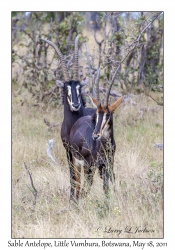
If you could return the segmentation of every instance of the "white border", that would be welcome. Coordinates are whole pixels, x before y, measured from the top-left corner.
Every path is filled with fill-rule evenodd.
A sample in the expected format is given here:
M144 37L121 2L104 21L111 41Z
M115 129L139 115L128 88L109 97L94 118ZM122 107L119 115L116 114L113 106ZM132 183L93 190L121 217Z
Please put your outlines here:
M1 3L0 28L0 46L1 50L0 63L0 87L0 113L1 117L0 128L0 136L1 140L0 147L0 151L1 155L0 160L1 171L0 188L1 195L0 208L0 243L1 249L8 249L7 243L11 238L11 11L51 11L56 10L61 11L95 11L109 11L113 10L120 11L154 11L164 11L165 23L165 48L164 52L165 56L164 60L165 66L165 113L164 117L165 129L165 138L164 136L165 150L164 158L165 164L165 230L165 240L158 240L161 242L168 242L168 247L165 249L173 249L175 244L174 242L175 232L174 228L175 220L174 197L175 185L175 141L174 137L175 123L175 113L174 108L175 94L174 90L175 90L174 70L175 66L175 42L174 38L175 32L174 26L175 22L175 10L173 1L167 1L163 5L163 1L149 1L151 0L143 1L116 1L112 0L102 1L96 1L92 0L84 1L72 0L56 1L37 1L32 0L28 1L20 0L11 1L7 0Z

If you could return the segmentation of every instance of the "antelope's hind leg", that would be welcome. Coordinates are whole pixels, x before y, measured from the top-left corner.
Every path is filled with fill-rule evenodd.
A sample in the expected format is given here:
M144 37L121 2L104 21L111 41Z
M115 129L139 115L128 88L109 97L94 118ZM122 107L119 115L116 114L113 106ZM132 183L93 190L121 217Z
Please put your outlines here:
M83 165L84 161L82 160L76 159L73 155L73 168L75 176L75 196L76 200L78 200L80 195L81 181L81 168Z
M103 169L102 167L103 171L103 189L106 196L108 196L109 192L109 171L108 167L104 165Z
M91 166L85 166L84 169L84 183L83 188L81 192L81 197L85 198L90 192L91 187L93 183L93 180L96 168Z
M68 150L66 150L68 163L69 164L70 176L70 200L73 200L74 199L75 187L75 176L73 162L72 155L70 151Z
M112 155L112 157L110 158L112 158L110 162L109 170L109 174L111 182L113 185L115 183L115 179L114 166L114 155Z

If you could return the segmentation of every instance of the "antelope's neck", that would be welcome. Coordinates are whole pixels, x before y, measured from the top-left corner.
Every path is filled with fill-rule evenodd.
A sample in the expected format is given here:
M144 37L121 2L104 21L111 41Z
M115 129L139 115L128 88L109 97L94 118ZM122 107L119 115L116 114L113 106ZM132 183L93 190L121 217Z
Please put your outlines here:
M81 106L79 110L77 111L71 111L68 103L65 97L64 102L64 114L63 125L61 125L67 127L67 133L70 133L70 131L75 122L81 117L85 115L85 108L83 107L82 100L81 101Z

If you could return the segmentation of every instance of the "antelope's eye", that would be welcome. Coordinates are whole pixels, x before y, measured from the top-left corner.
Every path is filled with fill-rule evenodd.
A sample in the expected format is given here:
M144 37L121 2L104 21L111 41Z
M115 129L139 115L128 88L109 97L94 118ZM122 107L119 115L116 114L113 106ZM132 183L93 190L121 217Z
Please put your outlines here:
M106 115L106 119L109 119L110 115L109 111Z

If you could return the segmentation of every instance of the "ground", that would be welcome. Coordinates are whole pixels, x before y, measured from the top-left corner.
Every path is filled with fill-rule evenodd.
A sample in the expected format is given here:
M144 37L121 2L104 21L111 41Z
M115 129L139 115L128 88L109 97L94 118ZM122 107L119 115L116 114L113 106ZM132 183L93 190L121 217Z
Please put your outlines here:
M70 186L69 177L69 171L64 148L63 148L60 136L60 131L63 114L63 107L54 107L50 105L39 104L38 106L33 106L33 101L31 97L26 97L24 103L20 101L20 95L16 93L15 88L13 88L12 101L12 237L17 238L159 238L163 237L163 151L154 147L154 143L163 143L163 107L158 105L149 97L142 94L136 96L132 96L133 104L126 100L116 111L114 115L114 134L117 146L114 164L114 170L116 178L114 186L110 185L110 198L106 201L102 187L102 181L99 177L97 170L96 172L90 194L85 198L80 200L78 205L70 204L69 199ZM54 139L53 155L58 164L57 166L48 158L47 154L48 140ZM37 191L36 204L34 204L34 197L29 175L24 166L24 161L32 174L34 185ZM44 121L44 118L53 123L61 123L49 131Z

